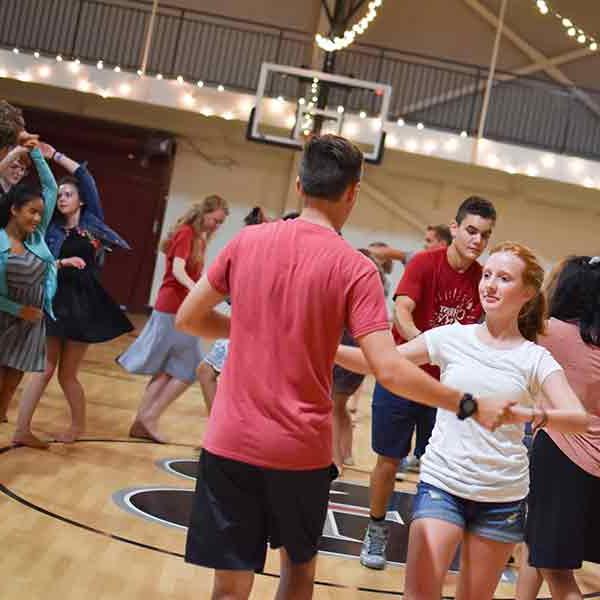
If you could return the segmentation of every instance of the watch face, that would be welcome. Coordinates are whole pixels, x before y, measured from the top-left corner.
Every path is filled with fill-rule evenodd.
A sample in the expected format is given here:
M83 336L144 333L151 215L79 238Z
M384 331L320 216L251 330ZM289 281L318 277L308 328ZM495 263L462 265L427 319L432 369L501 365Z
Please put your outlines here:
M476 409L476 403L474 399L470 397L466 397L463 403L463 412L467 414L468 415L470 415L474 413Z

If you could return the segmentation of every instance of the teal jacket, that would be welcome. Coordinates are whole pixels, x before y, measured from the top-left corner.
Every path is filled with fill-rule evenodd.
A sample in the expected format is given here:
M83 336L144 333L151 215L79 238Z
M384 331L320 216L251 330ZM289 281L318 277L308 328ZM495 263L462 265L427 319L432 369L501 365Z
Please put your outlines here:
M45 241L45 234L54 212L57 199L57 185L52 173L38 148L31 151L30 156L36 168L41 185L44 204L44 211L42 221L33 233L28 236L24 242L24 246L31 252L47 264L46 275L44 285L44 301L43 308L50 317L55 318L52 309L52 301L57 289L57 273L56 260L50 251ZM17 316L23 306L9 299L6 277L6 266L11 247L11 241L4 229L0 227L0 311Z

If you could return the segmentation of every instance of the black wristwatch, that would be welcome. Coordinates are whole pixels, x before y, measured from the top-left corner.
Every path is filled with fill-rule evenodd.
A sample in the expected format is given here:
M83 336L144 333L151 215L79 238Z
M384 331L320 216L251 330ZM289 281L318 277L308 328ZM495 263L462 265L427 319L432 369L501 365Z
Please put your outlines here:
M478 408L478 404L473 395L469 393L465 393L462 397L459 404L459 408L457 414L458 420L464 420L470 417L475 414Z

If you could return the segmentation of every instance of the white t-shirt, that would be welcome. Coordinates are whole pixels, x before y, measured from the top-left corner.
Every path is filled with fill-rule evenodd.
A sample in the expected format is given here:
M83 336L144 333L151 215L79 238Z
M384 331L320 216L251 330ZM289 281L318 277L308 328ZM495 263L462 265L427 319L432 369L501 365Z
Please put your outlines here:
M524 429L522 425L503 425L494 432L487 431L473 419L459 420L453 412L439 409L434 429L421 466L421 480L463 498L485 502L506 502L520 500L527 496L529 489L529 479L527 451L522 441ZM457 323L432 329L424 333L431 363L441 368L441 382L451 387L483 397L488 396L517 399L520 404L532 405L534 396L547 376L562 368L545 348L526 340L514 349L497 349L487 345L478 339L476 332L482 325L462 325Z

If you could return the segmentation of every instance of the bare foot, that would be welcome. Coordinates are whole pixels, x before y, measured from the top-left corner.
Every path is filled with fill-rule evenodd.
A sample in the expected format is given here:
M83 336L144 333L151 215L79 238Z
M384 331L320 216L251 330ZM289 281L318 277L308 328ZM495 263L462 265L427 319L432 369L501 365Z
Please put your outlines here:
M59 433L54 436L56 441L69 444L73 443L79 439L79 437L83 434L82 430L70 429L62 433Z
M18 446L26 446L31 448L42 449L49 449L49 443L38 438L33 433L29 431L30 432L15 432L12 441L13 445Z
M129 436L133 438L143 439L152 441L156 443L163 444L167 443L165 439L160 436L157 432L151 430L151 428L139 420L135 420L131 427L129 432Z

